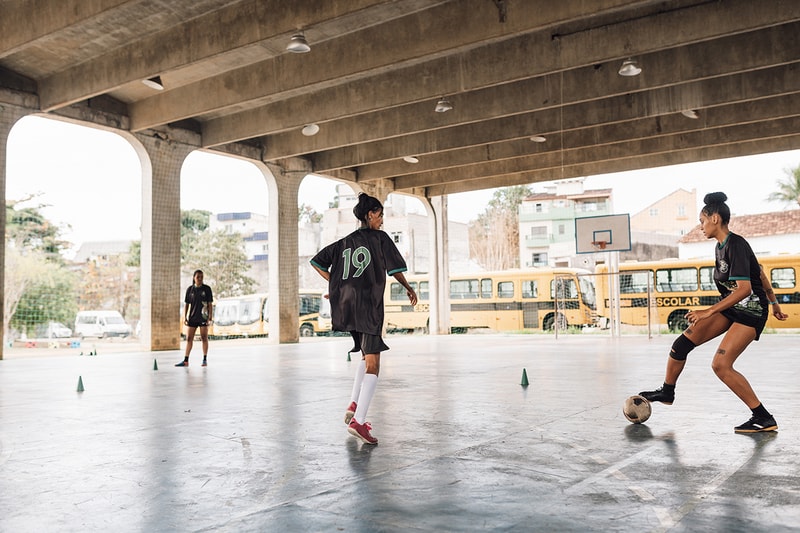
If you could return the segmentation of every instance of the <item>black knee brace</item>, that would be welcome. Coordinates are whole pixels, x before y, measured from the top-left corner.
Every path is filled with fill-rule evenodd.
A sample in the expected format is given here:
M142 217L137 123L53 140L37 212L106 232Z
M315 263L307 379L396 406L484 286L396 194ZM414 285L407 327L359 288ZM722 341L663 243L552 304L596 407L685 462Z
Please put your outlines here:
M687 360L687 356L696 346L693 342L684 335L682 333L673 343L670 353L670 357L676 360L683 361Z

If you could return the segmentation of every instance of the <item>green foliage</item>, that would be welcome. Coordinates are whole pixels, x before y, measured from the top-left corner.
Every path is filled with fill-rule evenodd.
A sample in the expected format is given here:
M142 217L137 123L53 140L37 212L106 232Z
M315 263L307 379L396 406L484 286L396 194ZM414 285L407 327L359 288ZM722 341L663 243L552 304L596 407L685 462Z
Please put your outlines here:
M800 208L800 164L797 167L784 169L785 178L778 181L778 190L768 195L767 200L789 204L797 204Z
M200 232L193 240L191 247L182 259L182 266L187 274L198 268L203 269L205 276L205 283L212 287L216 298L242 295L253 292L255 285L255 280L246 275L251 266L248 265L243 236L237 233L228 233L221 230Z
M298 207L298 222L317 223L322 220L322 214L318 213L312 206L303 204Z
M52 321L61 322L65 324L72 324L77 311L76 294L76 277L74 273L70 272L51 262L40 260L38 264L29 263L27 268L32 268L36 271L29 281L16 306L15 312L11 318L10 326L20 331L25 331L29 336L33 336L37 326Z
M6 243L10 242L20 249L36 250L45 253L48 260L62 264L64 263L61 252L71 244L60 239L61 229L50 221L43 215L42 210L47 204L40 204L25 206L21 205L34 199L38 195L31 195L19 200L10 200L6 202Z

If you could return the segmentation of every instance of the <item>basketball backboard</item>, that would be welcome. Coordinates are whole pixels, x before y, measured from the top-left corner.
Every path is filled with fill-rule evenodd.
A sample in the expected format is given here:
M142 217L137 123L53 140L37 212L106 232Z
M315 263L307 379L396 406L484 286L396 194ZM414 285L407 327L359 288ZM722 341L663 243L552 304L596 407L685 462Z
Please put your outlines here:
M576 254L593 253L607 251L631 251L630 214L610 215L575 218Z

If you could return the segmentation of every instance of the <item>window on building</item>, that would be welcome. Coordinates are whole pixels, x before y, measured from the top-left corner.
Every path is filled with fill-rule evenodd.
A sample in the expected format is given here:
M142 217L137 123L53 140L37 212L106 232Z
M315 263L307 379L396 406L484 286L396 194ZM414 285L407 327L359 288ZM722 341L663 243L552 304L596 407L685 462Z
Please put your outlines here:
M402 241L402 232L391 232L391 236L395 244L400 244Z
M538 253L532 253L532 266L546 266L548 262L548 254L545 252Z
M653 217L658 217L659 213L659 212L658 208L650 208L649 213L650 216Z
M531 236L545 236L547 233L547 227L545 226L533 226L530 228L530 232Z
M566 225L564 224L559 224L558 227L558 234L561 235L565 235L566 233Z
M686 215L686 208L684 204L679 204L677 207L677 216L680 217L685 217Z
M543 203L536 203L534 206L534 211L537 213L542 213L545 211Z

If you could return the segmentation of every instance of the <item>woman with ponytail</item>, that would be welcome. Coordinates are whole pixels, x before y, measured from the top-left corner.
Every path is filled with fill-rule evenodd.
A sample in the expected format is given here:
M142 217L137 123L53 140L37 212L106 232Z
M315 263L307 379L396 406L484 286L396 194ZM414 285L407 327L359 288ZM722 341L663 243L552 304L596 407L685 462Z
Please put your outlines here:
M706 194L699 219L704 236L716 240L714 280L720 294L719 301L707 309L691 311L686 315L689 326L673 344L667 362L665 381L662 387L653 391L644 391L639 394L651 402L658 401L671 406L675 397L675 385L685 365L688 353L698 346L725 333L712 360L712 369L721 381L745 403L752 413L752 417L746 422L734 428L735 433L752 433L778 430L777 423L758 398L747 379L732 366L752 341L758 340L772 308L773 315L780 320L788 318L781 310L773 291L748 242L742 237L729 231L730 210L726 203L727 197L722 191Z
M393 241L381 228L383 221L383 206L377 198L361 193L353 210L355 216L360 222L360 228L349 235L327 246L311 259L311 264L329 284L329 297L331 305L332 323L333 330L350 332L355 344L351 352L362 351L362 358L357 368L350 403L346 410L345 419L349 433L368 444L377 444L378 440L371 435L371 426L366 420L366 415L377 385L380 363L380 353L389 349L382 339L384 316L383 298L387 275L391 275L405 288L412 306L417 304L417 295L403 274L407 269L405 261Z

